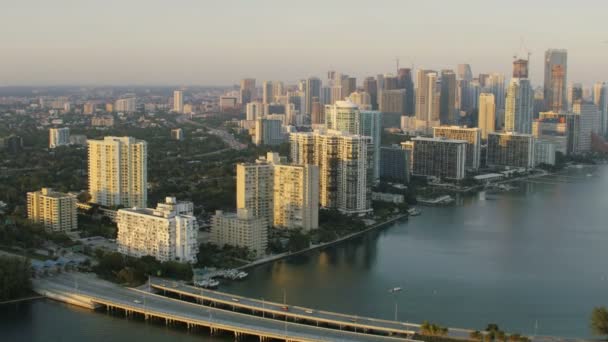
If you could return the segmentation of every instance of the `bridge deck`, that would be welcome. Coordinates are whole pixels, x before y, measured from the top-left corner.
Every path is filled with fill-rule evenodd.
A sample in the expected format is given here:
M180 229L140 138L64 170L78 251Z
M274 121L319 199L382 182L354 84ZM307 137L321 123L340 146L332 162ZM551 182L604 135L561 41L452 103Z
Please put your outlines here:
M110 307L119 308L128 312L180 322L195 326L201 326L257 336L294 341L405 341L403 339L338 330L275 320L252 315L207 307L161 296L138 290L121 287L88 275L70 273L42 279L34 280L34 287L39 292L49 291L84 300Z
M410 323L399 322L359 316L317 310L296 306L288 305L287 312L282 308L286 305L280 303L265 301L191 286L178 282L155 278L150 278L150 286L154 289L195 298L216 303L219 303L253 311L264 312L269 315L273 314L283 316L287 316L293 319L306 320L314 322L320 322L332 324L338 326L347 326L360 329L369 329L394 334L412 335L419 330L419 325Z

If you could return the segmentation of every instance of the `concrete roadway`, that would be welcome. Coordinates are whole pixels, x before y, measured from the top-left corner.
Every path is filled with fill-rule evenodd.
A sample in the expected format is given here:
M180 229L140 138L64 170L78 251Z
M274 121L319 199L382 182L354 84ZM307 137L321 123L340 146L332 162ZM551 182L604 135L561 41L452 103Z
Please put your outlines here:
M329 322L337 325L340 324L352 327L363 328L409 334L420 331L420 324L378 319L317 310L301 307L288 305L288 312L283 311L283 304L274 302L263 301L258 299L250 298L186 285L182 282L167 280L159 278L151 278L151 285L156 288L164 288L173 292L191 295L210 300L250 309L283 315L287 314L302 319L308 319L312 321ZM456 338L468 339L470 333L474 330L468 329L449 327L448 336ZM233 301L232 298L236 298L238 302Z
M68 295L84 296L100 303L110 302L117 306L125 307L135 311L139 310L155 316L179 317L197 322L201 325L230 330L230 328L256 335L280 337L288 336L290 340L307 341L404 341L404 339L357 333L287 322L208 307L169 298L134 289L125 288L102 280L90 275L75 273L65 273L54 276L34 280L34 288L39 291L45 290Z
M321 311L302 307L287 305L287 311L284 310L285 305L280 303L264 301L206 289L185 285L183 283L156 278L150 278L150 287L160 290L197 297L206 300L261 312L262 310L268 315L276 314L281 315L285 315L302 320L316 321L338 325L353 327L360 329L371 329L393 333L406 334L410 335L419 330L419 325L378 319L366 317L362 317L331 312Z

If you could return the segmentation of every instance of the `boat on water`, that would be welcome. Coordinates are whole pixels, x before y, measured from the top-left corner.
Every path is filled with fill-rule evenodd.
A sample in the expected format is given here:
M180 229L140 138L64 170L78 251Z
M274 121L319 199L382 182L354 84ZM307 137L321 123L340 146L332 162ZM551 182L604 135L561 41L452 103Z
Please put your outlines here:
M205 279L207 280L195 281L194 280L193 284L198 287L207 288L216 288L219 286L220 282L214 279Z
M408 214L411 216L417 216L421 214L421 211L419 209L415 208L411 208L409 209L408 210Z

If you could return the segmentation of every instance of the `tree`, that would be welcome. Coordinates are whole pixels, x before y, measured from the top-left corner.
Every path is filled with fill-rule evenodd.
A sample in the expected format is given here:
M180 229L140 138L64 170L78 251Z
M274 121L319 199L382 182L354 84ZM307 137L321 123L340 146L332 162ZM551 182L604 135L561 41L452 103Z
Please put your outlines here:
M480 331L476 330L477 331L473 331L469 334L469 338L472 340L477 341L482 341L483 339L483 335Z
M596 335L608 335L608 309L604 306L599 307L595 307L592 312L591 317L591 328L592 332Z
M82 203L88 203L91 199L92 198L90 194L87 192L82 192L77 195L77 200Z
M295 252L308 248L310 245L310 241L309 237L301 232L301 231L298 230L293 232L289 239L288 244L288 248L290 252Z
M0 256L0 301L9 300L23 296L29 293L31 288L30 275L30 264L29 260L23 258L15 257Z

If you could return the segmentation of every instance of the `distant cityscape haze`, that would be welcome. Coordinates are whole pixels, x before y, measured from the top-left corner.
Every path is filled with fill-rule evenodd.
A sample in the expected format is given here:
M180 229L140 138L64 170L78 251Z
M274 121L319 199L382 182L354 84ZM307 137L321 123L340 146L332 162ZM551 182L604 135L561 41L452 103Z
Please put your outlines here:
M589 84L608 79L608 69L604 67L608 51L605 18L608 2L601 0L566 1L562 0L462 1L421 1L389 0L373 1L343 0L292 2L269 0L243 1L231 0L217 1L105 0L77 1L3 0L0 15L0 38L1 42L0 86L37 85L232 85L245 76L260 79L279 79L291 82L312 75L322 77L330 69L342 71L360 79L380 73L395 73L397 56L402 66L421 68L455 68L458 63L470 63L474 74L492 72L510 73L513 54L532 52L530 77L535 86L542 85L544 51L549 48L568 48L568 81Z

